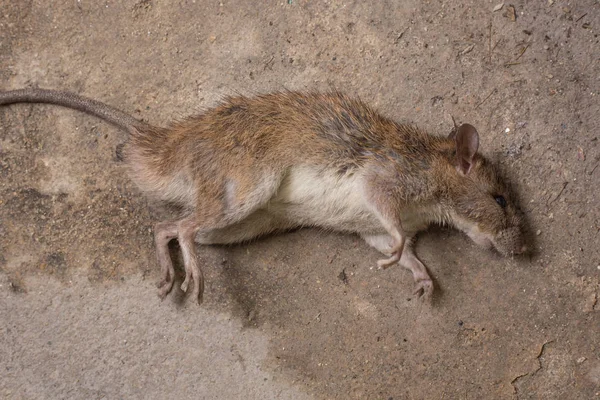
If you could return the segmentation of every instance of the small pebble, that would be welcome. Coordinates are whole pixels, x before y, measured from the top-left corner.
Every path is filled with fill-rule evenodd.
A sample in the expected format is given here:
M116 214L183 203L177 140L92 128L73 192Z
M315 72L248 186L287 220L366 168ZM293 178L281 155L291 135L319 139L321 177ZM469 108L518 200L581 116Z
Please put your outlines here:
M585 360L586 362L586 357L581 357L576 360L577 364L582 364Z
M541 230L537 230L536 233L537 236L541 235L542 231Z

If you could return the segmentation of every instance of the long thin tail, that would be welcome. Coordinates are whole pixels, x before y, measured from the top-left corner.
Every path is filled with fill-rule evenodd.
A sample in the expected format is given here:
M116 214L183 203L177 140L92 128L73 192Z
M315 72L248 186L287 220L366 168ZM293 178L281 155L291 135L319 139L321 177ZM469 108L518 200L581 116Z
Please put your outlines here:
M17 103L48 103L78 110L96 116L125 130L132 134L137 133L150 126L145 123L123 112L98 101L94 100L65 91L61 91L41 89L28 88L12 91L0 92L0 105L5 105Z

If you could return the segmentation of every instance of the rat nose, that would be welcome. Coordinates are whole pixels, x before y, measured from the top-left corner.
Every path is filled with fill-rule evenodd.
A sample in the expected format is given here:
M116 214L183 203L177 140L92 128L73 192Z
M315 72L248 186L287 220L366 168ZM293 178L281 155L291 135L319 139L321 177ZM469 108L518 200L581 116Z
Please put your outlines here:
M519 248L521 249L516 250L514 254L517 255L523 254L527 252L528 250L528 249L527 245L523 245Z

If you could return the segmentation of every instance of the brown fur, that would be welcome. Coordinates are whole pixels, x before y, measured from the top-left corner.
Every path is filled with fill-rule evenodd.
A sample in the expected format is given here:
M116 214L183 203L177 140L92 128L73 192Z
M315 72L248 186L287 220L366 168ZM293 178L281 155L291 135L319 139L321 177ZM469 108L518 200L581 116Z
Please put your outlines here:
M178 204L186 211L182 220L159 223L155 230L158 258L163 270L162 297L172 289L174 272L166 247L170 240L177 238L183 250L186 276L182 289L193 283L193 296L201 297L203 289L203 280L193 243L231 243L250 239L273 231L308 225L359 233L372 245L392 257L378 262L382 268L398 261L413 272L419 290L430 295L433 286L425 268L412 252L410 245L415 233L433 222L453 225L464 231L479 244L493 246L505 255L520 253L524 249L518 214L507 190L491 165L477 151L479 134L471 125L462 125L448 137L432 136L412 126L402 125L382 116L363 103L336 92L327 94L283 92L249 98L241 96L228 98L215 108L163 128L120 122L129 120L122 116L109 120L127 129L131 134L125 153L132 177L143 191L156 198ZM79 97L68 94L67 99L76 99L79 109L103 116ZM62 95L51 103L72 106ZM1 104L10 104L10 92L0 96ZM504 208L499 205L497 196L504 196L508 204ZM36 101L36 91L28 92L27 101Z

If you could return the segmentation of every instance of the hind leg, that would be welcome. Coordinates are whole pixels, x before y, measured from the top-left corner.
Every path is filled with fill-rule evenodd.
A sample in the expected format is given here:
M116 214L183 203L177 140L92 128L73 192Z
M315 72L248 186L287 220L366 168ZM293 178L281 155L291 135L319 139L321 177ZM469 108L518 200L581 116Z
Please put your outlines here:
M162 300L171 290L174 282L175 273L172 260L169 253L168 245L171 240L177 237L178 233L176 222L168 221L156 223L154 230L154 236L158 262L161 268L162 279L158 286L159 288L159 295Z
M245 186L238 183L243 181L232 179L225 179L222 187L206 185L199 187L197 192L202 196L196 199L196 208L189 216L178 221L158 224L156 234L157 252L163 275L159 293L162 298L172 290L174 275L172 263L168 253L168 242L176 237L182 251L185 273L185 278L181 286L182 291L187 292L191 287L191 296L200 302L204 291L204 277L197 258L196 239L204 244L219 243L219 240L209 240L220 238L222 243L230 243L249 239L262 233L266 233L270 230L267 224L254 218L251 223L241 223L267 203L278 187L281 177L275 174L271 174L252 184L245 182Z
M198 262L195 241L195 237L201 226L194 217L189 217L178 221L169 221L156 224L155 229L155 241L158 261L161 268L162 281L159 284L159 295L162 299L171 291L174 283L175 273L172 260L169 253L168 243L173 239L177 239L182 252L185 272L185 279L180 288L186 293L189 286L192 282L192 297L200 301L204 288L204 278Z
M194 239L201 226L193 217L182 220L178 222L178 239L180 247L182 251L185 271L185 279L180 288L186 293L191 282L192 286L192 290L191 297L200 303L204 289L204 276L199 264L197 255L196 244Z
M185 278L180 288L186 293L191 286L192 291L190 296L200 302L204 291L204 276L198 261L196 242L203 244L229 244L247 241L279 229L285 229L291 227L288 223L272 215L266 210L257 210L245 219L225 227L206 229L193 217L186 218L175 222L166 222L157 224L155 236L157 240L157 252L163 275L163 279L160 285L159 295L162 299L171 291L174 281L174 268L168 252L168 242L177 237L183 255Z

